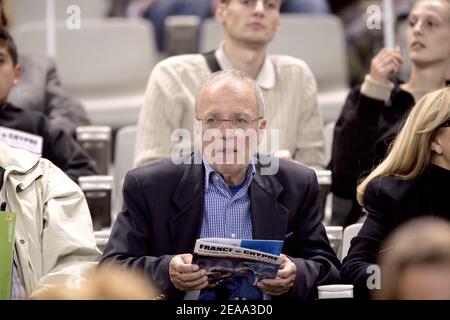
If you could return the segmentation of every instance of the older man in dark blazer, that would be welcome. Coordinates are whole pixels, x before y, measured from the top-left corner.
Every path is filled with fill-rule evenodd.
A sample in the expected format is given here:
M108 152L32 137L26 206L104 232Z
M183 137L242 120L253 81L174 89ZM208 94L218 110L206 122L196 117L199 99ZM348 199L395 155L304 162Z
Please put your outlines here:
M261 280L257 285L266 295L290 299L315 298L318 285L335 283L339 281L339 262L330 246L319 214L318 183L313 170L292 161L276 160L269 163L265 157L254 158L256 147L260 142L266 124L262 94L255 81L239 71L226 71L213 74L202 87L196 101L196 116L202 137L201 152L196 152L190 157L181 159L182 164L175 164L175 159L160 161L128 172L124 185L124 207L114 226L101 262L116 261L132 268L141 268L169 298L183 298L185 291L204 289L207 284L206 272L191 262L196 239L207 237L221 237L241 239L263 239L284 240L281 265L276 278ZM222 135L207 138L209 129Z

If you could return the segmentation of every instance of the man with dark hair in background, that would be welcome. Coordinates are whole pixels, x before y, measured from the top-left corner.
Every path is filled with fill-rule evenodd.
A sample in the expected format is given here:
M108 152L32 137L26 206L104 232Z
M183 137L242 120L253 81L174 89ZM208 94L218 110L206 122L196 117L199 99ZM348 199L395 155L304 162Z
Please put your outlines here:
M18 63L18 56L16 47L13 40L9 34L4 28L0 28L0 121L1 139L7 139L6 143L12 144L16 147L20 147L37 154L40 154L51 161L67 174L72 180L77 181L80 176L87 176L97 174L95 162L84 152L75 140L60 128L53 125L49 119L41 113L16 107L7 101L11 89L18 83L21 73L21 69Z

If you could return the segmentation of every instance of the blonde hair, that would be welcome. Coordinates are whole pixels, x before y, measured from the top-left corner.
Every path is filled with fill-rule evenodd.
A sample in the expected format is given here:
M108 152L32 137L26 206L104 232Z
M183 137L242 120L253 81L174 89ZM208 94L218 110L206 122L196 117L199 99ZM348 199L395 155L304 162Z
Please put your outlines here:
M410 180L419 176L429 166L432 154L431 145L437 131L442 123L450 119L450 89L449 87L434 91L424 96L413 108L400 132L390 146L387 157L360 183L357 189L357 199L360 205L364 207L364 196L369 182L377 177L388 176L393 176L398 179L403 180Z

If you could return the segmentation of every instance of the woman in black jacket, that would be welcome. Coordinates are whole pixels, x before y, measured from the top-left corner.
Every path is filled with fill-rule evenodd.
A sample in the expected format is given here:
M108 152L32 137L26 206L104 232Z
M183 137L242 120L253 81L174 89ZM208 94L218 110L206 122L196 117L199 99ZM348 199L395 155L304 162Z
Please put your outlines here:
M397 227L410 219L422 216L439 216L450 221L450 88L444 88L428 94L422 98L412 110L403 127L393 144L385 160L358 186L357 195L358 202L368 214L360 232L356 238L352 241L349 253L343 263L341 274L343 281L355 285L355 297L367 297L372 286L376 287L380 274L375 274L377 269L372 266L377 263L379 253L390 248L384 248L383 244L389 234Z
M362 214L355 197L358 180L367 174L385 158L389 144L400 130L401 126L415 104L424 94L446 86L446 74L450 64L450 0L418 0L414 5L408 17L409 24L408 37L408 53L412 63L412 72L407 82L391 81L391 77L397 73L403 60L398 50L385 48L375 56L371 63L370 74L366 76L364 83L352 90L347 99L344 107L335 127L332 155L330 166L332 172L332 191L336 196L353 200L353 208L347 219L346 224L355 223Z

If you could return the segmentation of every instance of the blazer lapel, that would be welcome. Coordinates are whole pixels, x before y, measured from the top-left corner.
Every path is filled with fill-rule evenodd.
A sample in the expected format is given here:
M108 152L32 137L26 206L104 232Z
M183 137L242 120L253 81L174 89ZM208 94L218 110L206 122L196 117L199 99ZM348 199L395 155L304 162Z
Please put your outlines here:
M257 168L256 173L250 186L251 209L252 219L252 234L254 239L280 240L284 240L287 228L289 214L289 210L278 202L277 199L284 189L277 179L272 175L261 176L259 172L259 168Z
M200 236L200 230L204 208L204 175L203 164L189 164L184 171L183 176L173 197L172 200L176 207L177 211L170 221L170 233L172 248L175 253L191 253L194 248L196 239Z

